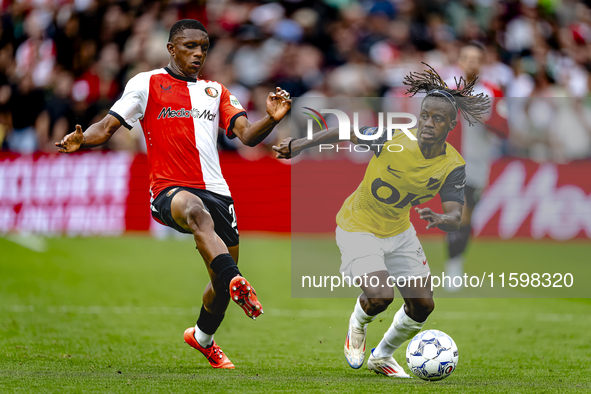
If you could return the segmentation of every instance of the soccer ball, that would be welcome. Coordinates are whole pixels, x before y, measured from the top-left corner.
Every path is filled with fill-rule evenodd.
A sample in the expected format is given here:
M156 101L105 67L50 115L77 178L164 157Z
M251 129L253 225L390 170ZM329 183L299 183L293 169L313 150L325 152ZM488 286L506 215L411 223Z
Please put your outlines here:
M406 352L406 360L409 367L413 374L422 379L432 381L441 380L449 376L455 369L458 363L458 349L452 338L443 332L438 330L426 330L416 335L409 343Z

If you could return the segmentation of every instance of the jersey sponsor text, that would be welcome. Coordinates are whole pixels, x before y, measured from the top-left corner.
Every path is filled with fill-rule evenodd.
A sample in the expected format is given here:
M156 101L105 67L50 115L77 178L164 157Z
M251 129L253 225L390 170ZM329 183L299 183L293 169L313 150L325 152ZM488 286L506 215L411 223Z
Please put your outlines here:
M193 108L189 110L182 108L178 110L172 110L171 107L162 108L162 109L157 118L157 119L168 118L188 118L192 117L196 119L205 119L210 121L214 120L217 114L213 113L208 109L201 111L197 108Z

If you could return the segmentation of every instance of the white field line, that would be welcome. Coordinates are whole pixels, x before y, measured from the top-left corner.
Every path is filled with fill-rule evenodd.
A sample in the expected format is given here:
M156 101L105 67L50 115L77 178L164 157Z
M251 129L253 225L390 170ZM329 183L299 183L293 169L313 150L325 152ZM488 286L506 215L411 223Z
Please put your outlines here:
M164 306L158 307L116 306L74 306L70 305L50 306L20 305L0 305L0 312L25 313L39 313L60 314L69 313L107 315L163 315L194 316L199 314L200 307L185 308L179 307L168 307ZM439 312L435 311L430 320L484 321L503 320L532 320L543 322L591 322L591 314L553 313L536 313L530 314L518 313L445 311ZM265 310L265 315L272 317L297 318L349 318L349 311L301 309L275 309L271 308ZM385 318L394 315L391 313L379 315Z
M39 253L44 253L47 251L48 247L46 239L44 237L32 234L8 234L3 238L29 250Z

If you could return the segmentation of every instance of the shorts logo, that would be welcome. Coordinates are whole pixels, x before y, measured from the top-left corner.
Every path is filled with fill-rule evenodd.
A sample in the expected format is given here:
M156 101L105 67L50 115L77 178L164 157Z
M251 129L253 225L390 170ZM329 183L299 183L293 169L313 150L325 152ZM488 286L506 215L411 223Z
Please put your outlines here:
M426 265L427 264L427 260L426 259L423 261L423 265Z
M201 119L206 120L213 121L217 115L216 113L212 112L208 109L200 111L196 108L188 109L182 108L178 110L172 110L171 107L163 107L157 118L157 119L166 118L188 118L192 117L196 119Z
M417 257L423 255L424 253L422 246L420 247L416 250L417 256Z
M229 100L230 98L230 104L234 107L238 109L243 109L243 108L238 100L234 95L230 95Z
M176 188L174 188L170 190L166 193L166 197L170 197L178 188L177 186Z
M219 93L218 93L217 89L216 89L212 87L206 87L205 89L205 93L209 96L213 98L214 98L218 97Z

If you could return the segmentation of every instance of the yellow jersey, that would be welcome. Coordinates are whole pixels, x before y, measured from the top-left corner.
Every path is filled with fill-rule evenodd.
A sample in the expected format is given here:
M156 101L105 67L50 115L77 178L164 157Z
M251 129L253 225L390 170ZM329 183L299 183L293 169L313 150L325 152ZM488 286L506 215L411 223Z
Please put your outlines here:
M457 150L447 143L443 154L431 159L426 159L419 148L418 141L412 140L401 131L394 132L391 140L386 140L385 134L376 141L368 141L375 154L369 163L362 181L354 193L347 198L337 215L337 223L344 231L370 233L381 238L391 237L406 231L411 225L409 212L412 207L426 202L439 193L442 201L456 201L464 204L465 162ZM363 127L360 131L365 134L374 128ZM416 136L416 128L410 131Z

